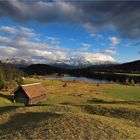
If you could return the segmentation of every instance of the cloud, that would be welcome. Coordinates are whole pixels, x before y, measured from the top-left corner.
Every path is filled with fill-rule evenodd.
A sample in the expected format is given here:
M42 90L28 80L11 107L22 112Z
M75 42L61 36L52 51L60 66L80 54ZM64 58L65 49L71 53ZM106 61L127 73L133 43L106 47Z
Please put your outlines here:
M99 34L98 34L93 33L89 35L92 37L95 37L97 39L103 39L104 38L103 35Z
M36 49L32 49L24 48L26 49L20 48L14 48L10 46L0 46L0 57L1 59L13 57L20 57L21 60L21 58L24 59L28 59L26 60L31 61L33 58L36 62L37 64L40 61L44 62L43 61L45 62L43 63L51 62L59 60L60 61L66 59L66 53L59 51L55 51L54 53L51 49L51 51L43 50Z
M110 42L111 40L110 47L115 47L120 43L120 39L116 37L112 36L113 37L109 37Z
M4 44L8 44L14 48L21 48L26 49L24 48L33 49L44 49L59 50L64 50L66 49L59 46L51 46L46 43L42 43L28 40L28 38L22 37L17 37L13 39L12 37L11 39L7 37L0 37L0 42L2 42Z
M50 61L63 60L61 59L67 58L65 56L68 49L60 47L61 46L55 45L47 45L49 44L44 40L46 39L45 37L43 41L43 38L40 40L42 40L41 42L39 42L35 40L39 38L39 35L35 33L36 32L32 29L21 26L15 27L6 26L2 26L0 29L1 30L9 34L5 36L0 36L0 59L12 57L19 57L24 59L33 60L37 62L41 62ZM59 38L49 37L48 39L52 41L57 41L58 39ZM12 29L16 31L17 32L10 32L10 29ZM62 52L65 51L65 53Z
M86 43L81 43L82 47L78 50L85 51L89 50L91 45Z
M47 39L53 41L60 40L58 38L54 37L46 36Z
M77 51L73 51L63 47L56 45L49 45L48 42L47 43L48 39L50 41L59 41L60 39L53 37L47 36L47 40L46 42L46 37L39 36L33 29L28 28L20 26L16 27L14 27L6 26L6 29L14 29L17 31L12 33L4 34L6 36L0 36L0 59L2 59L12 57L19 57L19 58L33 61L41 63L45 63L63 61L65 62L73 60L76 62L81 61L81 62L85 62L87 61L91 63L99 62L103 62L108 61L114 62L116 60L111 56L110 56L112 52L108 50L107 52L107 50L104 52L93 53L85 52L89 50L90 46L90 44L86 43L81 43L82 47L81 49ZM4 30L2 28L0 29L7 33L7 30ZM37 41L40 37L42 37L41 40Z
M0 46L0 57L1 59L8 56L8 57L12 57L16 55L17 55L17 49L10 46Z
M68 39L71 41L77 41L73 38Z
M11 46L0 46L0 57L1 59L13 57L20 57L20 59L25 59L29 61L34 61L36 63L42 63L63 62L67 62L73 60L76 62L89 62L95 64L93 63L102 62L115 62L116 60L114 58L107 54L100 53L96 53L78 52L74 52L68 51L70 52L64 51L59 51L45 50L25 48L26 49L20 48L15 48Z
M23 36L31 36L32 37L37 35L34 31L33 29L28 28L20 26L20 30L19 28L18 33L19 34Z
M13 27L5 26L1 26L0 29L1 30L8 33L13 34L17 33L17 29L16 29Z
M17 0L13 1L8 0L6 1L1 1L0 4L0 15L2 16L9 17L13 19L18 22L24 22L32 20L36 21L49 23L51 22L55 22L59 20L60 21L65 21L70 20L70 21L75 19L76 20L75 16L76 10L75 6L74 6L67 2L61 1L46 2L44 1L21 1Z
M13 47L14 48L21 48L26 49L24 48L33 49L43 49L60 50L66 50L66 49L61 47L55 44L59 44L60 43L56 41L59 39L51 37L50 36L51 41L55 41L50 43L54 44L56 45L48 45L48 43L40 42L36 42L36 38L37 34L35 33L33 29L28 28L24 27L21 26L16 28L7 26L2 26L2 29L0 26L0 30L2 30L5 32L7 32L7 30L3 30L3 29L12 29L16 31L16 32L11 33L14 35L10 36L12 35L6 37L4 36L0 36L0 43L2 43L2 45L9 45ZM32 37L32 40L29 38Z
M11 39L7 37L0 36L0 43L10 43L11 41Z
M6 32L6 33L15 35L19 36L23 36L27 37L28 36L32 37L38 35L32 30L34 29L27 28L22 26L16 27L5 26L1 26L0 29L1 30L4 32Z
M94 32L101 29L108 28L110 29L119 31L120 34L125 37L134 38L139 37L140 33L140 11L139 4L140 6L140 1L90 1L86 1L86 5L84 1L72 1L68 0L56 1L21 1L17 0L11 1L12 0L8 0L6 1L0 1L0 16L2 17L6 17L11 18L17 22L22 23L20 22L24 22L35 21L44 23L65 22L74 23L82 25L85 28L90 32Z
M139 41L135 43L134 46L139 46L140 45L140 41Z
M90 53L84 52L86 53L76 53L76 56L80 57L82 60L85 60L91 63L102 62L116 62L116 60L112 57L108 55L106 55L102 53Z
M109 49L102 51L98 51L98 53L106 54L109 55L113 55L117 53L116 50L110 50Z
M60 39L55 37L50 36L46 36L47 41L48 41L52 44L60 44L60 40L59 42Z
M13 57L20 57L20 59L25 59L29 61L35 61L37 63L44 63L60 62L65 62L73 60L76 62L80 61L81 62L89 62L95 64L93 63L102 62L116 62L116 60L114 58L107 54L100 53L96 53L78 52L73 52L59 51L55 51L49 50L51 51L45 50L34 49L30 49L24 48L26 49L20 48L14 48L10 46L0 46L0 58L3 59L5 58L6 59L8 55L8 58Z

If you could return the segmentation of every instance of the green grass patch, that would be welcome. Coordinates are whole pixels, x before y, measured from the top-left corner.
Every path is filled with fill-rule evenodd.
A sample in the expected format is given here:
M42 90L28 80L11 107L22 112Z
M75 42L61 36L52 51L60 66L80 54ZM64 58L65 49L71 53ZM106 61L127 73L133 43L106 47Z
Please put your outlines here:
M122 75L135 76L140 76L140 74L127 73L116 73L114 74Z
M115 84L111 86L111 88L105 90L106 94L114 97L119 98L123 100L136 101L140 101L140 86L131 86L123 85Z

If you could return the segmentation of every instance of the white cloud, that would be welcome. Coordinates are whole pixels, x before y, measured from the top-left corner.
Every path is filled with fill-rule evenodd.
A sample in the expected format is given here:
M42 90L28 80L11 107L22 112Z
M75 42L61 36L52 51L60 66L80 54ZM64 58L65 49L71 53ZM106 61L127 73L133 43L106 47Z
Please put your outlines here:
M104 52L108 54L116 54L116 50L105 50Z
M17 47L32 49L46 49L59 50L63 50L65 49L61 47L56 45L52 46L51 46L46 43L37 42L33 41L29 41L29 40L23 37L19 37L21 38L15 38L17 39L13 40L12 45L14 47L19 48Z
M85 52L87 53L78 53L77 56L81 57L83 59L92 63L101 62L115 62L116 60L112 57L111 56L100 53L89 53Z
M10 46L0 46L0 58L2 59L8 57L13 57L17 55L17 49Z
M53 41L60 40L58 38L49 36L46 36L47 39Z
M60 44L59 38L48 36L46 36L46 40L47 39L49 43L54 44Z
M106 50L103 52L92 53L86 52L90 48L90 44L86 43L81 43L82 46L83 47L76 52L75 52L66 48L61 47L57 45L48 45L48 41L46 44L46 38L51 41L59 41L59 38L51 37L48 36L43 39L42 37L40 42L40 39L39 41L37 40L41 37L37 34L36 34L34 30L24 27L19 26L19 27L13 29L16 29L16 32L11 32L8 36L6 33L6 36L0 36L0 59L8 57L17 57L24 58L29 60L33 60L37 62L47 63L48 62L65 61L73 59L76 61L77 60L84 61L88 61L92 63L98 62L102 62L109 61L113 62L116 60L111 56L109 55L114 54L116 53L114 52L112 51L114 50ZM5 29L10 29L13 27L9 28L11 27L7 28ZM8 32L9 30L8 31L6 30L5 32Z
M110 47L114 47L118 45L120 43L120 39L114 36L110 37L109 38L110 42L111 40Z
M97 39L104 39L103 35L99 34L97 34L93 33L89 35L92 37L95 37Z
M110 55L112 55L117 53L116 50L113 50L107 49L106 50L100 51L97 52Z
M83 62L87 61L91 63L102 62L115 62L116 60L108 54L100 53L95 53L79 52L75 52L59 51L55 51L49 50L51 51L36 49L32 49L24 48L26 49L20 48L14 48L10 46L0 46L0 56L4 58L9 57L17 57L24 58L24 59L28 58L28 60L32 60L36 61L36 63L40 62L45 63L49 62L64 61L70 60L71 62L71 58L72 59L76 61L77 60L81 60L79 61Z
M16 27L5 26L1 26L0 29L1 30L7 33L12 34L19 36L19 35L22 36L29 37L27 36L33 37L31 36L36 36L37 35L34 31L33 29L27 28L22 26Z
M73 38L68 39L71 41L75 41L75 39Z
M5 26L1 26L0 29L1 30L8 33L13 34L17 33L17 29L13 27Z
M96 29L91 23L87 22L88 23L84 23L83 26L88 32L92 34L93 33L97 30Z
M41 42L41 39L37 37L34 37L34 40L37 42Z
M37 42L36 39L37 39L37 35L34 31L33 29L28 28L20 26L16 28L7 26L2 26L2 28L0 28L0 30L2 30L6 32L7 32L11 30L12 31L12 29L16 31L17 32L11 32L13 33L11 37L11 35L9 36L0 36L0 43L4 43L1 45L9 45L15 48L21 48L25 49L26 48L31 49L35 48L33 49L40 49L38 48L57 50L64 50L66 49L59 46L57 45L61 43L60 42L59 43L58 38L52 37L48 37L49 40L51 40L51 44L53 45L48 45L48 43ZM7 30L4 30L5 28ZM32 37L32 39L29 38Z
M36 36L37 35L34 31L33 29L28 28L20 26L19 30L18 31L19 34L25 36Z
M0 36L0 43L7 43L11 42L11 39L7 37Z
M60 41L51 41L50 43L52 44L59 45L60 43Z
M81 43L82 46L83 47L78 50L85 51L89 50L91 45L86 43Z

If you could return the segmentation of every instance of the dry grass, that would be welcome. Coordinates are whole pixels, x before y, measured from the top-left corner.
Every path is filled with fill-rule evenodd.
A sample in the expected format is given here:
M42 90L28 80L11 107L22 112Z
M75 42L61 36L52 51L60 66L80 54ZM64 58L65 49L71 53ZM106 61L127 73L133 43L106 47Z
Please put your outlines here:
M113 139L117 140L124 139L140 139L140 109L139 107L140 103L135 101L129 101L123 100L120 95L117 99L106 92L113 89L113 85L116 89L116 86L123 88L122 85L110 84L102 84L98 87L94 83L76 82L69 82L67 87L62 87L64 81L50 80L26 79L24 83L42 82L46 89L48 93L48 97L46 102L40 103L33 106L25 107L19 104L14 104L10 102L11 97L6 93L1 93L0 99L3 101L0 105L0 139L64 139L76 140L87 139Z
M135 120L130 120L121 115L121 108L119 117L112 115L109 111L110 115L106 115L102 113L103 110L107 112L106 108L101 108L95 109L93 105L92 113L87 112L87 106L80 106L58 105L52 105L50 106L43 106L21 107L13 108L8 111L1 114L0 133L1 139L8 139L6 138L13 139L39 139L37 138L46 139L119 139L117 140L124 139L136 139L140 138L139 131L140 133L140 128L135 125ZM119 111L117 110L113 112L116 114ZM96 113L97 110L101 112ZM135 111L137 114L137 110L132 110Z

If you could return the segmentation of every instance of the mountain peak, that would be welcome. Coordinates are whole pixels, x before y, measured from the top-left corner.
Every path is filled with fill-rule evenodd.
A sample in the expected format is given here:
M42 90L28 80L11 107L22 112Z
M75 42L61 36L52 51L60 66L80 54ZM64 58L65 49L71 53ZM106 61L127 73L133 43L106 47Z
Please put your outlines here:
M114 62L108 61L98 61L92 62L87 59L76 59L72 58L65 60L63 60L59 61L61 60L52 61L48 60L44 61L40 60L40 61L31 60L23 58L15 57L10 58L2 59L1 61L4 63L15 65L23 65L38 64L47 64L59 67L72 68L80 68L89 66L94 65L110 64L114 64Z

